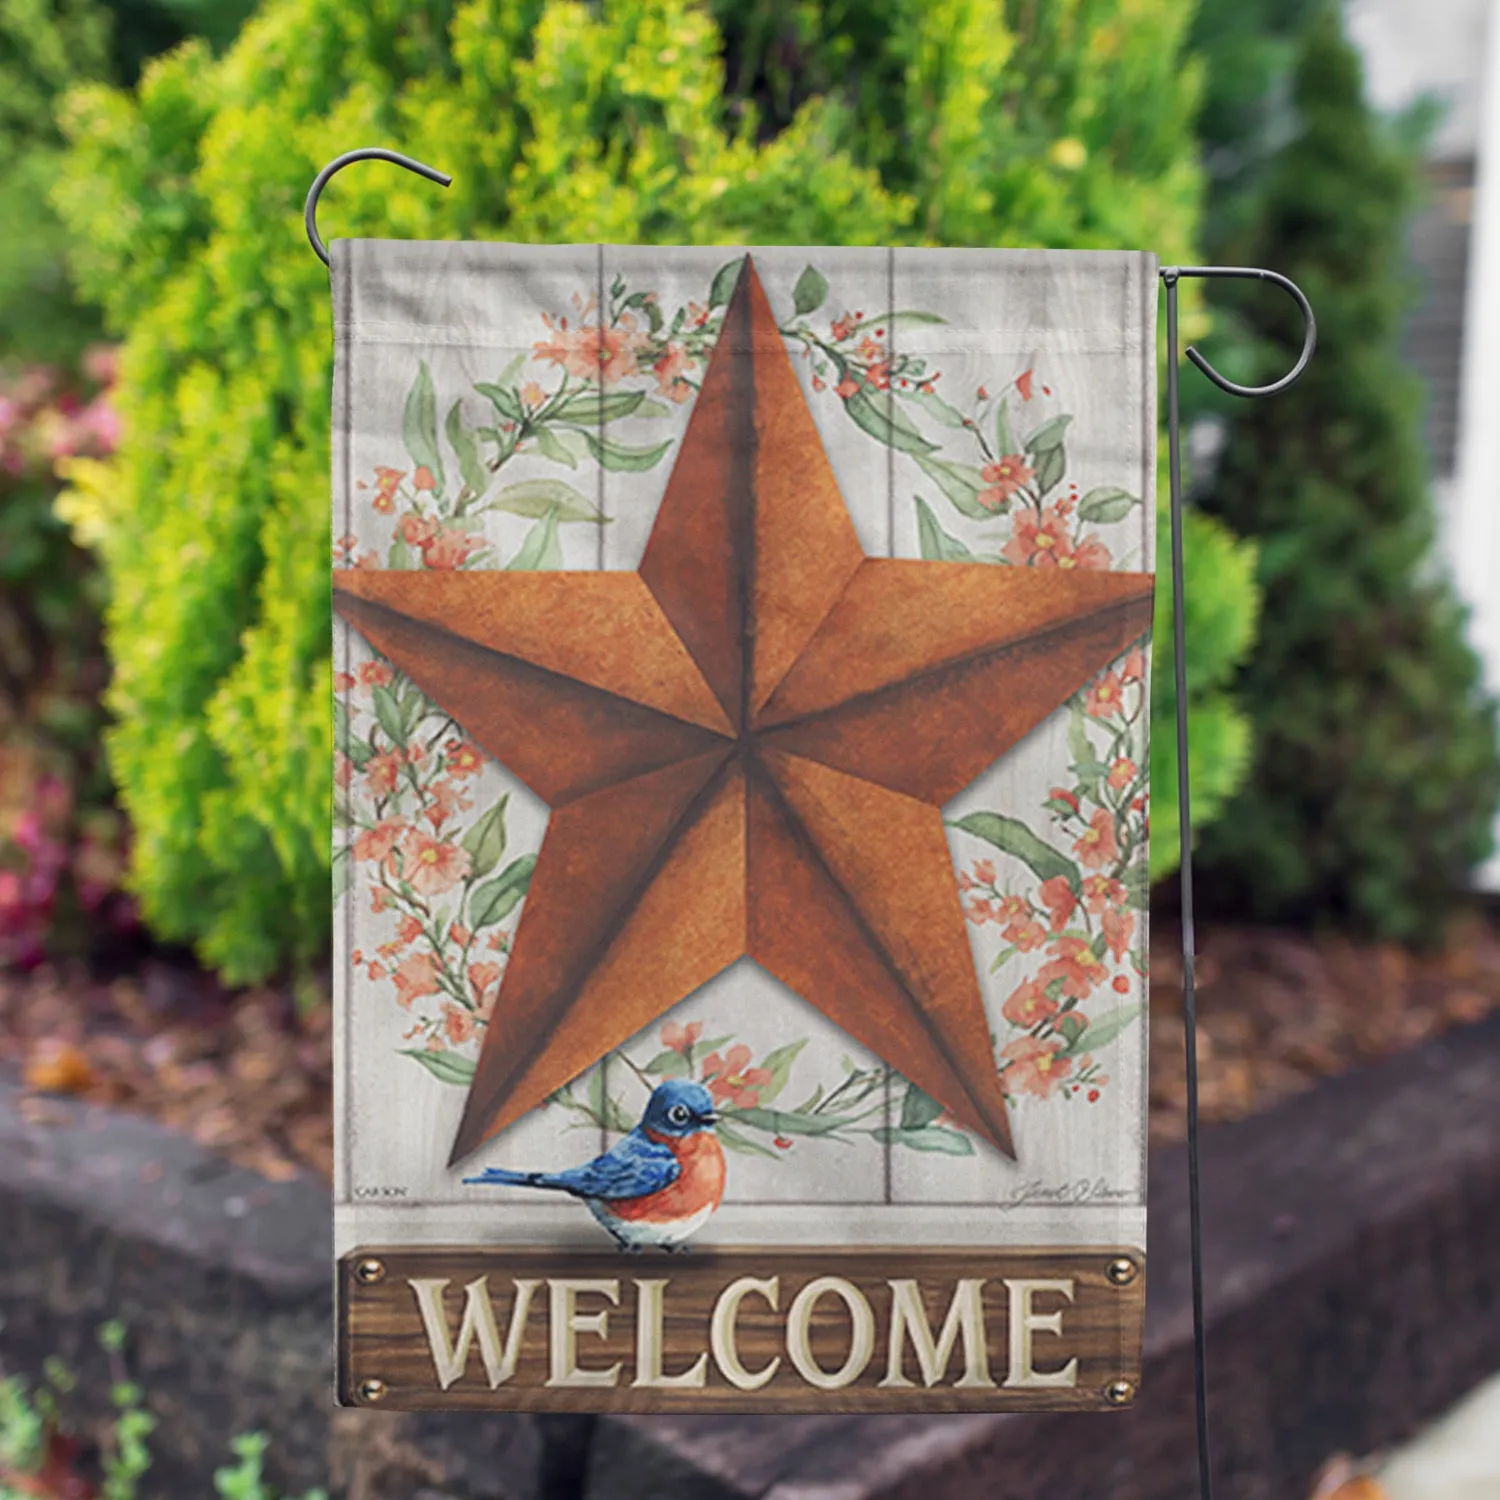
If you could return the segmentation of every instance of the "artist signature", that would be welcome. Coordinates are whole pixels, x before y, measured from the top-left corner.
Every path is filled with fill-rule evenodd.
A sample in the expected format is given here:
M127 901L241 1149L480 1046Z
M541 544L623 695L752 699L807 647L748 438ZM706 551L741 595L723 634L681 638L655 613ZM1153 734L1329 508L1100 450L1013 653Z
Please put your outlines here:
M1003 1201L1007 1206L1018 1206L1029 1203L1050 1203L1068 1205L1101 1202L1128 1201L1131 1197L1130 1189L1111 1186L1103 1178L1087 1179L1082 1178L1064 1183L1048 1183L1038 1179L1022 1182L1013 1186Z

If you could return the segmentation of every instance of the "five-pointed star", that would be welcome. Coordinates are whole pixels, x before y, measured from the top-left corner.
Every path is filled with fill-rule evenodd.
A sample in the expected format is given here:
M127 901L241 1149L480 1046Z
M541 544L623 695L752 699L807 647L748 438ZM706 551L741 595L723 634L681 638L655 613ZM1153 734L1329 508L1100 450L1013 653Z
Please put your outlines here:
M551 817L449 1162L456 1162L746 954L1009 1156L1010 1128L940 808L1150 626L1152 576L872 558L864 556L764 292L747 256L638 572L340 571L334 576L338 611L551 808Z

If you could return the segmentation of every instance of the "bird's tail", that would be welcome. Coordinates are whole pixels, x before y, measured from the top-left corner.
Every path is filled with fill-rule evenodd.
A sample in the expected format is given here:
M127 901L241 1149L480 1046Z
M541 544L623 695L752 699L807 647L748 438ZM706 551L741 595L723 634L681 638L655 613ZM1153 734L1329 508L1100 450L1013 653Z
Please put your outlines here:
M563 1186L554 1180L552 1174L537 1171L523 1172L493 1166L485 1169L480 1175L463 1179L465 1184L476 1184L480 1183L543 1188L555 1188Z

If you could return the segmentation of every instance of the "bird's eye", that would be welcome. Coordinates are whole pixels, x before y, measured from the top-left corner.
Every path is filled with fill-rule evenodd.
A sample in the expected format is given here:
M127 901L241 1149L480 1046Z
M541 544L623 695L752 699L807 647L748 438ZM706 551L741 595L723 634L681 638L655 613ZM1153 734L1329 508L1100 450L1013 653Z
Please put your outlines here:
M679 1104L672 1107L669 1111L669 1118L675 1123L679 1124L686 1123L689 1118L689 1110L683 1105Z

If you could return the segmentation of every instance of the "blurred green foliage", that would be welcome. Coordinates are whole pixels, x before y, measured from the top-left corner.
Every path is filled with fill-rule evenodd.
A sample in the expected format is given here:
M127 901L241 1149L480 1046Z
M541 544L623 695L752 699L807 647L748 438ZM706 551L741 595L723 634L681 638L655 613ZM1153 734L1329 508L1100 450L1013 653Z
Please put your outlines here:
M135 883L149 921L237 981L313 960L326 945L329 901L328 421L331 350L326 274L302 239L300 203L316 168L350 144L389 143L455 174L446 194L387 165L367 164L341 178L323 206L323 234L591 242L1153 246L1167 259L1190 258L1201 190L1192 133L1199 73L1182 52L1189 0L1013 0L999 14L991 0L874 0L869 4L723 6L724 42L709 11L686 0L269 0L220 62L195 43L147 67L138 92L83 88L64 112L71 149L57 201L72 233L75 273L124 341L119 399L125 442L110 463L76 465L66 513L103 559L110 579L111 762L136 829ZM1231 651L1254 612L1246 552L1204 520L1189 545L1227 565L1190 603L1195 637ZM1222 692L1205 759L1243 735ZM1223 679L1233 656L1201 664L1204 678Z
M1400 325L1413 288L1405 260L1405 226L1419 189L1419 160L1410 136L1380 120L1364 100L1360 63L1332 7L1320 7L1302 31L1290 99L1295 134L1271 156L1224 232L1222 255L1233 263L1274 266L1300 283L1318 313L1319 351L1290 401L1246 404L1235 416L1217 476L1201 503L1241 533L1259 538L1265 618L1241 685L1256 730L1251 779L1202 841L1205 899L1225 914L1291 921L1331 920L1406 941L1435 940L1469 871L1487 852L1500 785L1494 706L1485 699L1455 594L1431 564L1434 523L1421 436L1422 388L1398 357ZM1253 336L1254 378L1272 378L1290 364L1301 341L1300 318L1288 300L1226 290L1223 295Z

